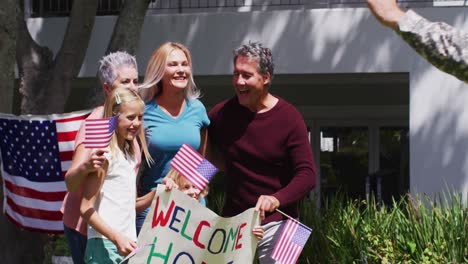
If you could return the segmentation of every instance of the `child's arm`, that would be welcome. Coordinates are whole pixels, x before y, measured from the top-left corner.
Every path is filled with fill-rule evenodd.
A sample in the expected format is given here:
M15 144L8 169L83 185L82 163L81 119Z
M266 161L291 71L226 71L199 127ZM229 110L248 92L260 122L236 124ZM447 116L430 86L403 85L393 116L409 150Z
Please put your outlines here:
M68 191L72 192L77 191L79 187L83 182L86 176L93 172L103 164L105 160L103 153L107 152L107 150L99 149L92 150L90 149L86 149L84 145L80 144L76 149L73 158L72 163L70 167L65 175L65 180Z
M259 240L263 239L264 233L263 227L261 226L255 226L252 231L252 234Z
M136 202L135 208L137 213L139 213L143 211L151 205L152 201L154 198L156 190L152 190L152 191L143 196L139 197L137 197Z
M96 173L92 173L92 177L88 177L85 182L83 198L82 199L80 210L81 215L87 222L90 225L97 231L106 237L114 243L117 247L119 254L123 256L127 255L131 252L138 247L136 243L124 235L114 231L111 227L109 227L94 209L94 205L97 197L100 193L101 186L104 180L107 169L107 166L103 166L106 168L100 170Z

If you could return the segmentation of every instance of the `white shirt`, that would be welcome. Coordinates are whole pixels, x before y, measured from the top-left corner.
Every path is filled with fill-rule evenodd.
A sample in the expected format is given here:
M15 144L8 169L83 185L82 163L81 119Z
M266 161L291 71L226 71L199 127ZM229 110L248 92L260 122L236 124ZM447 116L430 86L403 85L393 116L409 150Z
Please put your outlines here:
M136 242L137 239L135 221L136 217L135 211L136 197L136 174L135 170L136 158L126 154L120 151L113 156L109 153L104 154L109 162L109 166L100 193L95 202L94 208L102 219L108 225L114 230L125 235ZM107 238L98 232L90 225L88 225L88 238Z

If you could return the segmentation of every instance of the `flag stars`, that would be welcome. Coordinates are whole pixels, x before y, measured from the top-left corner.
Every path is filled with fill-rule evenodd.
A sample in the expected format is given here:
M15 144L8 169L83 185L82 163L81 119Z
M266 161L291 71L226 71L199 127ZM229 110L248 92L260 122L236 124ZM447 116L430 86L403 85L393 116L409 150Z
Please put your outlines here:
M48 120L23 120L19 121L2 119L0 122L0 144L3 155L8 156L9 160L4 160L4 169L11 175L22 176L34 182L43 181L59 181L63 180L63 175L62 165L60 162L60 148L57 141L58 132L56 130L55 123Z

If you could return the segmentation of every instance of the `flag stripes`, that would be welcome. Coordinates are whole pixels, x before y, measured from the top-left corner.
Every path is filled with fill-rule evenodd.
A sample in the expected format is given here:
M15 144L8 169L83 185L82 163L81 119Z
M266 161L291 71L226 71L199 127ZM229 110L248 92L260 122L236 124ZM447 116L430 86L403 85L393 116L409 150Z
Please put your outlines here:
M35 231L54 233L63 233L62 215L60 209L64 197L66 193L66 188L63 177L71 164L74 147L74 139L83 120L90 114L89 110L65 114L56 114L44 116L19 116L0 114L0 144L1 170L4 181L4 210L8 218L14 223L22 228Z
M286 264L296 263L305 244L311 232L311 230L296 220L292 219L288 219L273 250L272 258L281 263Z
M217 172L217 168L215 167L200 155L197 151L187 144L183 144L170 163L172 167L194 185L197 189L201 190L205 189L211 179Z

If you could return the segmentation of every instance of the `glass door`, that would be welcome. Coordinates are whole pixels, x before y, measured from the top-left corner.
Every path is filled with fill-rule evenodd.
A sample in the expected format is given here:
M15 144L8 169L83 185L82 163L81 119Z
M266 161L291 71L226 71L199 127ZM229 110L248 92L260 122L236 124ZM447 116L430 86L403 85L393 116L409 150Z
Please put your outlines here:
M365 179L369 170L369 133L367 127L320 127L320 181L322 198L326 199L338 192L343 192L353 199L363 198L365 193Z
M393 198L397 199L409 191L409 153L408 126L388 126L372 123L357 126L349 125L340 126L334 125L322 125L317 127L317 134L319 139L315 141L320 147L319 151L316 146L317 163L320 167L319 184L318 188L321 198L321 205L328 199L338 192L342 192L351 199L365 199L367 195L373 194L378 202L391 203Z

